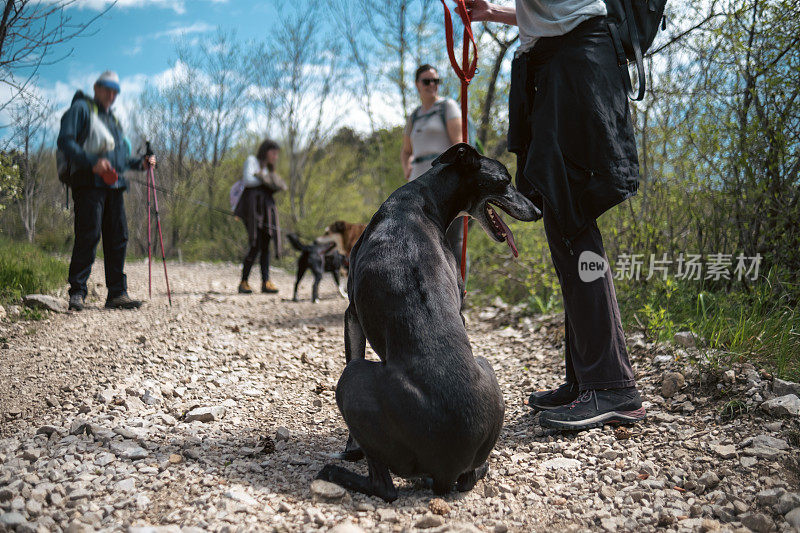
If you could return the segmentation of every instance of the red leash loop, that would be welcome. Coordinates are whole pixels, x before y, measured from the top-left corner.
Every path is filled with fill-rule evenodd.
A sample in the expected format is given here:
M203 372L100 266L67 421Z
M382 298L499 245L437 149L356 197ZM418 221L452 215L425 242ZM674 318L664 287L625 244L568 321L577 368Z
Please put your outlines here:
M471 22L464 0L455 0L461 20L464 26L462 49L462 66L458 65L455 55L454 46L453 25L449 9L445 0L441 0L444 9L445 25L445 34L448 54L452 68L461 81L460 99L462 115L462 139L468 143L468 86L476 72L478 59L477 46L471 26ZM465 284L466 272L467 240L468 228L468 217L464 216L463 221L463 235L461 255L461 272L462 280ZM470 44L473 50L472 59L470 62Z

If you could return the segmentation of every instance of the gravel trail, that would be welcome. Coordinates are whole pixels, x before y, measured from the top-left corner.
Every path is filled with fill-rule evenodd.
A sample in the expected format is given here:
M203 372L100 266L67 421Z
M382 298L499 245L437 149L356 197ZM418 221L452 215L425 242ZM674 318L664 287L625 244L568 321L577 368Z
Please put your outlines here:
M155 263L153 299L138 311L109 311L102 308L105 291L100 287L82 313L54 314L39 322L0 322L0 531L329 531L611 531L800 531L799 447L800 443L800 385L779 381L747 364L728 367L714 363L716 355L681 336L680 345L648 343L640 334L630 332L628 340L649 420L629 429L602 428L572 435L543 430L523 401L532 389L559 385L563 371L561 316L527 317L502 303L467 312L467 326L475 354L489 358L500 381L507 407L504 430L490 460L490 473L473 491L438 499L418 482L395 479L401 497L392 504L312 481L315 474L343 444L347 433L335 404L334 387L344 365L342 317L346 304L327 275L321 286L321 303L310 304L310 278L302 283L299 303L289 301L294 276L275 269L279 295L237 295L238 264L169 264L174 306L168 307L159 264ZM132 296L147 296L147 267L141 261L127 265ZM102 264L96 264L94 281L102 281ZM350 467L365 473L363 462Z

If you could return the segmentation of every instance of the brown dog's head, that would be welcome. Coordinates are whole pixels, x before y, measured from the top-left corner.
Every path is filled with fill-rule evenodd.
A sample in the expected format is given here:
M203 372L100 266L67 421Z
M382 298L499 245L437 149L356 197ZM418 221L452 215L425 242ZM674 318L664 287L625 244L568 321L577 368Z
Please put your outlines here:
M346 231L347 227L347 223L341 220L337 220L330 225L326 228L325 235L329 235L333 233L342 233L342 234Z

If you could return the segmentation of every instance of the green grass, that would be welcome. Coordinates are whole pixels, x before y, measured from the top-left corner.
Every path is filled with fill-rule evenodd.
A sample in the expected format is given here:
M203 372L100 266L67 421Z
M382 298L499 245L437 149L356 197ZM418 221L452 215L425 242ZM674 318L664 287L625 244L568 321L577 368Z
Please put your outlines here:
M736 283L730 288L706 286L699 282L670 279L665 280L616 281L617 294L626 331L643 329L651 339L671 340L676 332L689 330L706 340L706 347L714 349L717 362L748 361L785 379L800 381L800 312L798 308L800 288L784 285L779 281L791 277L770 271L755 284L746 288ZM497 296L512 305L522 304L529 314L546 314L562 310L561 294L541 226L511 223L520 249L520 259L511 260L506 246L490 241L478 227L470 233L471 272L468 287L468 304L474 306L490 305Z
M644 327L649 337L661 340L670 340L676 332L689 330L704 339L706 347L722 352L722 362L751 362L785 379L800 380L800 312L791 291L778 290L777 276L771 272L757 284L746 289L735 286L731 289L704 290L695 282L680 282L670 279L647 284L629 285L619 284L618 295L622 314L628 327Z
M66 262L53 257L34 245L12 241L6 238L0 237L0 303L6 303L18 301L24 295L34 293L50 293L66 282L68 266Z

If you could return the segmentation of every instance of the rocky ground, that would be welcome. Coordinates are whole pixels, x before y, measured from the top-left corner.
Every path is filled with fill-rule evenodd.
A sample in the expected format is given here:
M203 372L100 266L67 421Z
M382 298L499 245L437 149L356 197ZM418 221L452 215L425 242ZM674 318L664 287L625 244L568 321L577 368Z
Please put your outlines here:
M310 304L310 279L302 286L302 303L288 302L293 277L276 271L280 295L236 295L238 267L231 265L169 265L174 305L167 306L160 270L155 270L155 295L139 312L102 310L101 287L84 313L54 314L39 322L0 322L0 530L27 531L316 531L517 531L604 530L608 531L715 530L791 531L800 529L800 489L798 485L800 386L779 381L747 365L726 367L684 335L675 340L683 346L647 343L640 334L629 334L632 357L649 415L647 422L628 429L603 428L572 435L542 430L523 401L532 389L558 385L563 370L560 316L525 318L503 304L468 312L467 325L475 353L492 361L508 405L504 430L490 460L490 473L473 491L437 499L417 482L396 479L401 497L392 504L311 481L331 453L341 450L346 432L334 402L334 386L343 367L342 315L345 305L328 278L323 282L321 303ZM129 282L134 296L146 296L146 265L129 264Z

